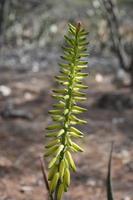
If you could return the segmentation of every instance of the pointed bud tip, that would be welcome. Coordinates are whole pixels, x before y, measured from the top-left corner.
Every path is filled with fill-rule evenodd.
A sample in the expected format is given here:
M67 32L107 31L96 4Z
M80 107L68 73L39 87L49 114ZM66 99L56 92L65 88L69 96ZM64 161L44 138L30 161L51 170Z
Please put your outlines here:
M77 31L79 31L81 27L81 22L79 20L77 23Z

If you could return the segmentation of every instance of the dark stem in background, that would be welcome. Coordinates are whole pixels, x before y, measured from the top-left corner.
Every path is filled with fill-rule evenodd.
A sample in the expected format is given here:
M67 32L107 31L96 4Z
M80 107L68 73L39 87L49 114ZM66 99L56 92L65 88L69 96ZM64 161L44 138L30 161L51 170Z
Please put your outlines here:
M125 72L129 73L129 74L131 78L131 85L133 88L133 59L132 55L130 58L126 53L122 42L122 39L119 30L119 15L118 10L116 5L115 0L100 0L104 8L108 25L108 26L110 33L111 38L113 45L114 52L118 59L120 64L120 66Z
M6 0L0 0L0 36L2 34L3 30L4 16L4 7Z
M112 142L111 146L110 157L109 155L108 169L107 177L106 184L107 196L107 200L114 200L113 195L112 187L111 172L111 168L112 156L113 150L114 142Z

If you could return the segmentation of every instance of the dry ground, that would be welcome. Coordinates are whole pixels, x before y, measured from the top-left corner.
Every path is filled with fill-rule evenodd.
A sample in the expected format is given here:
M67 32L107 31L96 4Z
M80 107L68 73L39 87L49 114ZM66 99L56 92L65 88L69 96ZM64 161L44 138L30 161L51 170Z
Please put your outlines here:
M47 113L53 101L50 95L50 89L55 86L50 70L47 72L41 72L33 73L29 72L22 74L16 74L13 72L3 72L1 75L1 84L11 87L11 95L7 97L0 96L0 110L7 109L8 105L13 105L15 110L22 110L29 116L29 119L17 118L13 118L5 116L0 118L0 200L46 200L46 190L43 181L42 174L40 168L39 156L42 155L45 141L45 128L50 121L50 119ZM88 100L85 104L89 111L84 115L88 122L88 125L84 128L85 136L81 143L85 150L85 153L74 155L77 166L77 173L72 174L71 186L68 193L65 196L65 200L106 200L105 183L105 179L107 171L107 165L110 148L110 143L113 139L115 141L115 145L113 157L113 168L112 170L113 184L115 195L115 200L133 200L133 147L133 123L132 118L133 114L133 110L125 110L119 111L106 109L104 110L91 105L102 94L108 92L114 92L117 90L111 85L109 78L105 78L103 83L98 83L93 79L88 79L87 81L89 86L88 95ZM129 93L128 89L121 90L124 94Z

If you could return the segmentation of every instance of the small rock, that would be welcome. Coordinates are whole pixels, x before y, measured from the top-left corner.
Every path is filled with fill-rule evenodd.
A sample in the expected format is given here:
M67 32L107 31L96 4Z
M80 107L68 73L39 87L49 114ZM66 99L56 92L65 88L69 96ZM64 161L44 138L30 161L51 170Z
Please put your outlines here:
M50 32L53 33L57 33L58 29L57 25L55 24L54 24L50 26Z
M33 189L33 187L29 186L23 186L20 188L20 192L23 193L28 193L32 191Z
M10 90L12 89L4 85L0 85L0 92L2 95L3 96L9 96L10 95L12 91Z
M11 160L10 160L6 158L1 156L0 159L0 166L5 167L11 167L12 165L12 164Z
M127 196L122 199L123 200L130 200L132 199L128 196Z
M120 124L124 123L125 119L123 118L113 118L112 121L113 124Z
M96 82L100 83L103 82L103 76L102 75L98 73L99 74L96 74L95 78Z
M87 185L90 186L94 187L96 185L96 181L93 179L91 179L87 181Z
M27 92L25 92L24 95L25 100L32 100L33 99L33 95L31 93Z

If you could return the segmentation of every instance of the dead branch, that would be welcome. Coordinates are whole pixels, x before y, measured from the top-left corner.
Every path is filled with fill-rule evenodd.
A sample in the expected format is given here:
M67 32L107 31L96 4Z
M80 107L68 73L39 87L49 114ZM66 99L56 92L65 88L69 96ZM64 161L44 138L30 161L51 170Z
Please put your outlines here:
M51 199L49 200L54 200L52 195L51 195L48 181L46 173L46 168L44 162L44 160L40 157L41 168L42 172L45 185L48 192L48 200Z
M116 4L115 0L101 0L101 2L104 8L106 15L106 17L109 29L110 30L110 34L114 49L119 61L120 65L120 66L125 72L130 73L132 82L133 82L133 57L129 57L126 53L124 49L123 42L122 44L122 39L119 30L119 13Z

